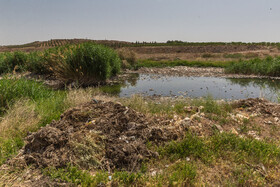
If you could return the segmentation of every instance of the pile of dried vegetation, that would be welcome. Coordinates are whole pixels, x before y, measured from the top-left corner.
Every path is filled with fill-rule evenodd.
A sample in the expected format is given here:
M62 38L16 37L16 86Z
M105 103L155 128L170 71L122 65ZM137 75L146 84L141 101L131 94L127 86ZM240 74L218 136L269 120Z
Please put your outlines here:
M90 170L93 169L99 169L111 171L116 170L137 171L141 166L142 162L151 157L157 157L158 153L148 149L146 145L149 141L158 144L168 141L177 139L182 136L179 129L174 127L169 127L169 120L165 121L161 119L150 118L136 111L124 106L119 103L97 101L93 101L78 107L74 108L67 111L62 115L60 121L54 121L50 124L36 132L29 135L26 139L26 144L19 155L14 159L9 162L19 166L32 165L38 168L42 168L51 166L58 168L65 167L70 163L84 169Z

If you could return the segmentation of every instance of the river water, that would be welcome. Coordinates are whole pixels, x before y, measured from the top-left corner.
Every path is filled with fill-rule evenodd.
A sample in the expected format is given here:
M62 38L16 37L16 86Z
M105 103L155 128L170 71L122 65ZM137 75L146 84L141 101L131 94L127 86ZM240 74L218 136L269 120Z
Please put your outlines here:
M164 76L152 74L132 74L123 81L123 84L116 86L112 89L109 88L105 89L109 92L113 92L121 97L128 97L134 94L141 94L145 96L151 96L155 95L166 96L174 96L172 97L181 96L195 98L206 97L210 95L215 99L233 100L240 99L253 98L262 97L274 102L277 102L279 93L280 85L280 80L262 79L241 79L210 77L188 77L168 76Z

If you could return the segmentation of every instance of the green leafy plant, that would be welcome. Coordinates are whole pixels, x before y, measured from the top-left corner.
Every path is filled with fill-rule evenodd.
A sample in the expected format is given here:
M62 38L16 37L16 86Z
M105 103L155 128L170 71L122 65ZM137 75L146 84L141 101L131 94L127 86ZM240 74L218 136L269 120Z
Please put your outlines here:
M79 45L66 47L62 48L58 48L56 53L51 53L48 61L53 66L52 70L57 77L65 82L77 82L83 85L95 84L106 81L109 78L119 73L120 69L120 59L115 51L111 49L104 46L91 43L85 43Z

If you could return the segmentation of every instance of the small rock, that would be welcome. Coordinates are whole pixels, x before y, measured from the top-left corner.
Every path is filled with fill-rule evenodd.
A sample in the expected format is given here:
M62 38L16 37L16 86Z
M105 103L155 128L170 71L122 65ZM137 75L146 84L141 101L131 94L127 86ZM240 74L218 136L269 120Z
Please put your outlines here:
M157 171L152 171L151 174L151 176L156 176L157 175Z
M248 119L250 118L246 116L241 114L236 114L236 117L242 120L243 119Z
M269 125L274 124L270 121L264 121L264 123Z
M217 128L221 134L223 132L223 128L219 125L217 124L212 125Z

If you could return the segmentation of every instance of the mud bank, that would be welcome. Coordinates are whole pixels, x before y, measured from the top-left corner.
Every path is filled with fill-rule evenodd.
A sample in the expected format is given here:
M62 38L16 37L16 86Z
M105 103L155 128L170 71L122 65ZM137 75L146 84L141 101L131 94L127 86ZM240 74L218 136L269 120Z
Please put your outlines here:
M280 79L280 77L274 77L255 75L251 75L231 74L227 74L225 73L223 68L214 68L210 67L204 68L197 67L177 66L175 67L155 68L140 68L139 70L135 71L126 71L129 73L137 73L156 74L170 76L177 76L196 77L212 77L231 78L259 78Z

